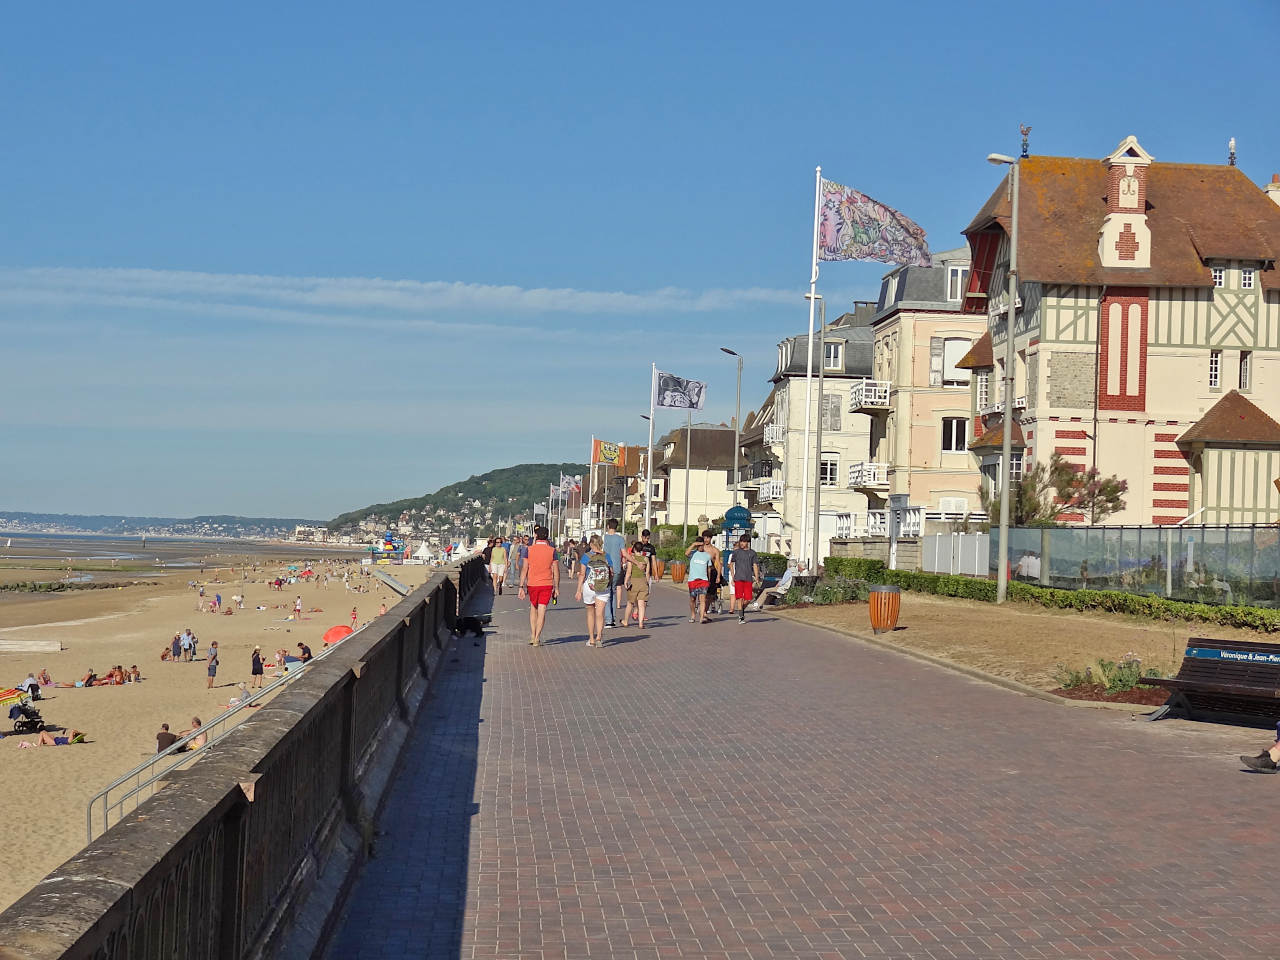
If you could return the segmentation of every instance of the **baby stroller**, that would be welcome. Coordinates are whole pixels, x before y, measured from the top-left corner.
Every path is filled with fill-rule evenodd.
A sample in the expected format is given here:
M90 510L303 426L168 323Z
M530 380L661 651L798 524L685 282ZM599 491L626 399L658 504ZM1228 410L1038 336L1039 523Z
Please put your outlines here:
M39 711L29 704L25 699L11 705L9 709L9 719L13 721L13 734L19 734L35 733L44 730L44 721Z

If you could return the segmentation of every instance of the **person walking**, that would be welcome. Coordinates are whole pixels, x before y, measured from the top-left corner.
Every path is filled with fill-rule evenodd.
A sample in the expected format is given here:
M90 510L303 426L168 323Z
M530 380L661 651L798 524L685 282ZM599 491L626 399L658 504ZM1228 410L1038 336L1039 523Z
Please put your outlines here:
M207 661L207 689L212 689L216 675L219 663L218 645L216 641L213 641L210 646Z
M648 561L646 575L648 579L652 582L654 569L654 564L656 560L656 547L651 541L651 531L646 529L641 532L641 538L633 547L633 551L638 550L646 555Z
M610 586L607 605L607 617L606 626L612 628L616 626L616 606L622 604L625 574L623 567L622 556L626 541L618 532L618 521L610 518L606 523L606 533L602 540L603 550L608 559L610 568L613 572L614 579Z
M649 595L649 575L650 565L648 555L641 549L642 545L641 541L635 541L627 557L625 573L625 586L627 593L627 604L624 614L624 625L630 625L632 608L635 607L638 626L643 630L645 625L647 603Z
M737 542L737 548L729 555L729 568L734 590L733 608L737 611L739 624L745 623L746 605L752 601L755 585L760 579L760 573L758 555L750 546L750 538L744 534Z
M506 543L500 537L493 545L490 551L490 560L489 567L494 595L502 596L502 587L506 573L508 550Z
M690 622L702 624L710 622L706 615L707 611L707 593L714 561L711 553L706 549L704 539L700 537L693 542L689 555L688 582L690 601Z
M541 645L540 638L545 622L547 607L559 594L560 568L555 549L549 541L547 527L538 525L534 532L534 542L528 546L525 559L521 566L519 586L519 597L528 597L530 605L530 626L531 634L530 645L537 647Z
M251 684L254 689L261 689L263 681L264 669L260 646L255 646L251 656Z
M722 573L725 569L724 559L719 549L714 542L714 533L711 529L707 529L702 532L701 538L704 550L712 556L713 562L708 569L709 578L707 592L706 609L709 614L714 609L718 614L720 605L720 589L724 578ZM686 556L693 552L693 547L686 549Z
M294 619L300 621L302 620L303 606L300 595L296 597L293 608L294 614Z
M606 609L614 578L614 572L604 551L602 539L599 535L594 535L589 540L588 551L578 569L578 585L575 597L585 605L588 636L587 647L603 647L603 631Z

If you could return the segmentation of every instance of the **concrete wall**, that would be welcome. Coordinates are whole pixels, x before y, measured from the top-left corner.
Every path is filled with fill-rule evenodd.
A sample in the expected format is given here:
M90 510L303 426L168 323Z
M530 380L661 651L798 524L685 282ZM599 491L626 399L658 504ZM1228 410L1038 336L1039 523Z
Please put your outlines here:
M473 558L456 573L457 585L441 573L307 671L253 717L207 748L194 765L171 776L165 788L60 867L0 916L0 960L136 960L240 960L310 956L323 936L353 872L365 857L374 819L410 725L441 662L461 594L465 598L484 574L481 562Z
M829 557L854 557L881 560L887 564L889 557L889 541L885 539L831 539ZM898 545L896 569L912 571L921 570L922 552L921 541L916 539L899 539Z

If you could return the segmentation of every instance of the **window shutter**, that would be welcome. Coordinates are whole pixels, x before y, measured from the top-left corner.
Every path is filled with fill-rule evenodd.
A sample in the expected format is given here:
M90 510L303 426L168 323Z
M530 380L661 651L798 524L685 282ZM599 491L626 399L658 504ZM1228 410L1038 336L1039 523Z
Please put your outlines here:
M821 412L821 423L823 431L839 432L841 428L840 394L824 393L822 397Z
M931 337L930 342L930 352L929 385L933 387L942 385L944 350L944 339L939 337Z

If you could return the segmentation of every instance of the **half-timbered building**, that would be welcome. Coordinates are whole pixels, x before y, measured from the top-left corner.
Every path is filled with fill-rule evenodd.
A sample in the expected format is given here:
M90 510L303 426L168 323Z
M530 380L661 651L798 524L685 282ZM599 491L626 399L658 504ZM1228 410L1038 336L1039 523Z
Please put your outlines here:
M1110 523L1174 524L1193 514L1199 523L1262 523L1280 520L1280 423L1280 289L1280 178L1260 190L1237 166L1157 162L1131 135L1105 158L1026 157L1018 161L1018 301L1014 306L1014 472L1059 453L1081 472L1092 466L1128 481L1127 506ZM1008 175L966 229L973 259L963 309L987 316L988 332L959 365L973 370L974 439L969 443L988 485L999 477L1008 305L1009 238L1013 208Z

